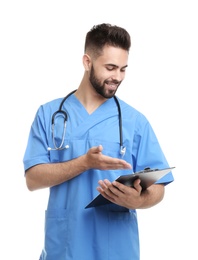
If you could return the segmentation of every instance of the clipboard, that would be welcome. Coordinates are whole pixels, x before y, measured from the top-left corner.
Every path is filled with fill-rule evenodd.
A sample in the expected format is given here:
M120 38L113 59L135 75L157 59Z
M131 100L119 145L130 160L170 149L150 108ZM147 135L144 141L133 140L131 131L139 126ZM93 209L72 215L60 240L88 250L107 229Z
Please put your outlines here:
M133 183L136 179L140 179L141 180L140 184L142 188L142 192L143 191L160 179L167 174L173 169L176 167L172 167L161 169L151 169L148 167L141 171L134 173L120 176L115 180L127 186L133 187ZM112 203L101 195L100 193L99 195L92 200L85 208L86 209L92 207L102 206L103 205Z

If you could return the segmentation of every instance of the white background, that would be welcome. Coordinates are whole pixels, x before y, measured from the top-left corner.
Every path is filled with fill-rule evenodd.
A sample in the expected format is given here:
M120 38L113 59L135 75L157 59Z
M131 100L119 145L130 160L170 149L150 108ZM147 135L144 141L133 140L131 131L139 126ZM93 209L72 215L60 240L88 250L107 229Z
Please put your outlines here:
M196 0L181 1L172 0L114 1L94 0L65 1L21 0L17 1L6 0L0 2L0 86L1 90L0 101L1 172L1 181L0 200L1 204L0 235L1 242L0 259L9 260L38 260L43 244L44 214L47 202L48 190L29 192L26 188L22 161L32 120L39 105L57 97L63 97L72 90L77 88L83 75L82 59L85 34L94 24L106 22L125 27L132 36L132 45L126 78L117 93L122 98L147 116L153 127L169 162L170 166L176 166L174 173L175 181L166 187L166 195L162 203L150 209L138 211L139 217L141 252L141 260L153 260L198 259L197 244L198 225L196 180L197 182L197 164L198 128L197 124L198 50L198 9L196 5Z

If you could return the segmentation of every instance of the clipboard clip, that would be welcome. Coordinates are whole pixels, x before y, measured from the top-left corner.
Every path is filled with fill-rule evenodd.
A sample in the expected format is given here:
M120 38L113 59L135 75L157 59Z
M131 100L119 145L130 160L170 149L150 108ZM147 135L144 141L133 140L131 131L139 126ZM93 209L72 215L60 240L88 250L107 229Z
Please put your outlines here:
M144 172L148 172L157 171L160 169L155 168L157 169L151 169L150 167L146 167L147 168L143 168L145 169L139 172L141 173Z

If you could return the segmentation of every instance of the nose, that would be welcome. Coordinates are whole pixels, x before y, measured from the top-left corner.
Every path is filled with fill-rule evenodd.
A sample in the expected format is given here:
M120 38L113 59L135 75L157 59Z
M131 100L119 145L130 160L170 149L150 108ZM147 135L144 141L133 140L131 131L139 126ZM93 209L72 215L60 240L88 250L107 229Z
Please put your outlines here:
M116 70L112 78L113 78L113 80L119 81L119 82L123 80L125 76L125 73L123 71L117 70Z

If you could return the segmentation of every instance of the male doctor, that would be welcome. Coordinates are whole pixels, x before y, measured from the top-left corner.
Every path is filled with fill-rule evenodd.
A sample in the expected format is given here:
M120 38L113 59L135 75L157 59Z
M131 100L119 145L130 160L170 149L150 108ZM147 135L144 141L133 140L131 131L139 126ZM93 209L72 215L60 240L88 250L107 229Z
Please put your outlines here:
M134 183L134 187L128 187L114 180L119 176L142 170L146 167L162 169L169 166L154 132L147 118L140 112L122 100L115 96L117 90L124 78L128 64L128 59L131 42L129 33L123 28L108 24L100 24L93 27L86 35L83 59L84 73L82 80L76 91L71 93L66 99L59 98L42 105L38 109L32 124L23 161L27 186L30 191L45 188L50 188L49 199L45 215L45 240L39 260L140 260L140 254L137 214L136 210L152 207L162 201L165 191L165 186L174 180L171 172L143 192L138 178ZM99 194L113 203L85 209L86 205ZM128 92L131 93L131 85ZM122 138L119 136L122 131Z

